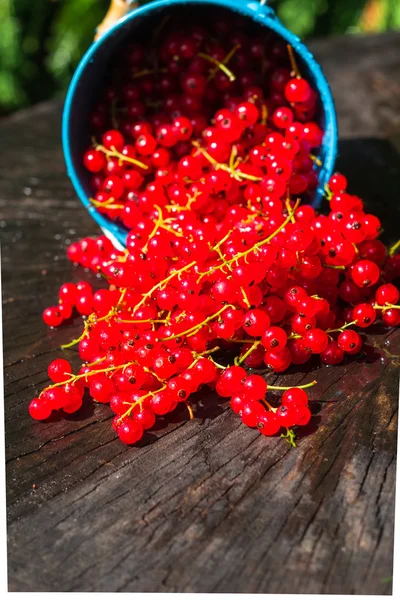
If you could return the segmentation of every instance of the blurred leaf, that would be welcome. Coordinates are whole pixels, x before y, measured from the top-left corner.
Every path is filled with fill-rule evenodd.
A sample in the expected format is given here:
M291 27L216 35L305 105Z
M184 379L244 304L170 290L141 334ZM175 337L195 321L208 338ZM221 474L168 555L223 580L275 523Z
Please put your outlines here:
M387 28L392 29L400 29L400 2L397 0L388 0L389 7L388 8Z
M332 13L333 17L332 22L332 33L346 33L352 25L355 25L359 20L363 10L366 4L366 0L353 0L350 2L347 0L335 0L332 7Z
M326 4L325 0L281 0L275 7L278 16L289 30L302 37L309 35L313 31L318 14L325 9Z
M69 0L63 4L57 19L52 26L52 33L48 50L47 66L54 75L60 87L65 88L69 81L75 67L86 50L93 40L95 28L103 18L109 3L107 0Z
M23 105L26 100L25 96L19 86L17 70L21 61L20 50L18 45L19 25L17 20L12 13L10 0L3 0L0 4L0 114L9 110Z

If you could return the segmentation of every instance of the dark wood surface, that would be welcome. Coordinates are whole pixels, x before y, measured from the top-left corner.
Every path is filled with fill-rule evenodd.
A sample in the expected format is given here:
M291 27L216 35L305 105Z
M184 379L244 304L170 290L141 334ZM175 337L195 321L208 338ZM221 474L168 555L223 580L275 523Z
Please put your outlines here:
M211 393L200 399L195 421L188 422L185 412L173 416L147 435L138 448L128 448L119 442L110 426L111 411L104 405L86 407L81 414L51 423L34 423L27 414L28 401L47 383L46 364L62 352L57 348L78 333L79 319L58 331L48 331L40 320L41 309L55 301L58 287L65 280L79 281L86 274L70 266L64 254L67 241L97 233L97 229L76 198L65 173L60 142L61 103L51 102L11 117L0 124L0 228L2 243L3 304L6 400L6 429L9 591L110 591L391 594L398 393L400 334L378 326L369 338L366 355L337 367L300 368L278 378L281 385L319 380L311 394L314 417L293 450L280 438L267 439L240 424L239 419ZM339 116L341 136L339 165L349 177L353 192L361 194L384 221L386 240L395 241L399 220L399 157L395 149L400 79L399 67L400 35L391 34L380 37L341 39L311 43L331 82Z

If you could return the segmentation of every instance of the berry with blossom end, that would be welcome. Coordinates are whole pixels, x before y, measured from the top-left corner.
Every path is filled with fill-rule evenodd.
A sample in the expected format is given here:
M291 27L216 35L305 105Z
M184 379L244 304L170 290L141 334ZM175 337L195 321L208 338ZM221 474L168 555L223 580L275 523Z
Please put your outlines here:
M351 271L351 276L355 284L361 288L370 286L375 284L378 280L380 276L380 270L378 266L373 262L368 260L359 260L353 267Z
M246 426L251 427L257 427L261 417L267 412L265 408L257 401L246 401L243 406L241 413L241 417L242 421Z
M273 412L269 411L261 415L257 423L257 427L261 434L265 436L270 436L274 435L278 432L281 427L279 420Z
M352 314L353 319L356 323L356 325L362 328L366 328L373 324L376 318L376 312L374 308L369 304L365 303L357 304L353 309Z
M360 335L355 331L350 329L346 329L339 334L337 342L339 346L343 351L351 354L357 351L357 349L360 345L361 341Z
M42 317L45 324L51 327L56 327L60 326L63 321L63 317L58 306L50 306L43 311Z

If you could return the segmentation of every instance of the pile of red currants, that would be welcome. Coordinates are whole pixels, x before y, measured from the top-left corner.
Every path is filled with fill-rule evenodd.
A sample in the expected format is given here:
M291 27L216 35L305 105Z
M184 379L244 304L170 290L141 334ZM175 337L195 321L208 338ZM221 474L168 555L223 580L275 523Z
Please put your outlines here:
M382 227L377 217L365 212L362 200L347 191L347 178L335 172L325 191L330 214L317 214L310 204L318 184L319 150L323 139L318 98L310 83L301 75L292 49L278 40L254 36L239 18L215 20L212 33L201 27L168 22L157 34L157 43L125 46L102 97L90 117L92 144L82 159L91 177L92 201L98 210L127 228L126 250L116 249L107 237L85 238L68 246L69 260L101 275L109 285L95 292L87 282L63 284L59 292L59 304L44 310L43 319L50 327L58 327L76 311L85 318L82 335L67 346L76 344L83 364L76 376L65 358L51 362L48 373L53 383L31 402L29 412L34 419L48 419L54 409L72 413L80 409L86 388L94 401L109 404L114 414L113 426L121 440L129 445L138 441L159 415L165 415L184 402L192 419L196 391L206 384L226 399L245 424L268 436L287 430L281 435L294 445L294 427L308 424L311 417L306 390L313 383L291 389L268 385L263 376L247 369L267 368L274 373L282 373L292 365L302 365L318 354L325 365L335 365L360 352L363 343L359 333L380 318L387 327L400 325L399 291L393 283L400 275L399 243L388 250L378 238ZM267 401L267 390L284 390L279 407Z

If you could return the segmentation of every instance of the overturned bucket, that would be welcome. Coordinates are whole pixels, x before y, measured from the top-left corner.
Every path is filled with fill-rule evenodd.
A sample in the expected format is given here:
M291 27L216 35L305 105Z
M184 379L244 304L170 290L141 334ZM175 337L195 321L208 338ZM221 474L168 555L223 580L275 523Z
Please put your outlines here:
M337 125L334 105L329 86L321 68L307 48L298 37L285 28L276 16L272 8L261 2L244 0L159 0L133 10L121 18L96 41L92 45L79 63L69 87L64 107L62 129L63 149L68 173L77 194L85 207L107 236L119 245L125 246L127 229L100 213L91 202L90 175L83 166L82 157L90 142L88 123L90 112L97 98L107 72L110 68L113 58L127 41L134 41L139 32L142 38L144 30L150 31L168 15L187 11L192 19L197 11L206 11L213 7L219 7L246 17L276 34L292 47L302 72L307 78L319 97L321 106L319 122L324 132L323 140L319 153L320 167L318 173L318 186L311 204L315 207L319 205L326 185L333 170L337 152ZM120 7L124 4L123 0L117 0Z

